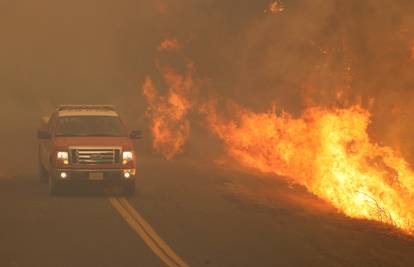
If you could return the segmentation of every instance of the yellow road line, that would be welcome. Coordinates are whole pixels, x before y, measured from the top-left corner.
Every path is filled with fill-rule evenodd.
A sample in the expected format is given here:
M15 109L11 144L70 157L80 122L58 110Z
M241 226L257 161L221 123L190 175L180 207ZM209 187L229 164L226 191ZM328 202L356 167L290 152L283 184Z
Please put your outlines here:
M126 205L123 207L127 207L135 218L139 221L141 225L146 231L163 250L179 265L183 267L189 267L187 263L186 263L168 246L154 230L144 219L131 205L125 198L121 198L120 201Z
M178 267L178 265L173 262L161 249L151 238L140 225L136 221L131 215L120 203L117 198L110 198L110 201L113 206L120 214L124 219L132 228L142 239L147 245L165 264L170 267Z
M161 238L155 231L143 218L130 204L125 198L109 198L110 202L112 205L132 228L142 239L147 245L167 266L172 267L189 267L189 265L182 260Z

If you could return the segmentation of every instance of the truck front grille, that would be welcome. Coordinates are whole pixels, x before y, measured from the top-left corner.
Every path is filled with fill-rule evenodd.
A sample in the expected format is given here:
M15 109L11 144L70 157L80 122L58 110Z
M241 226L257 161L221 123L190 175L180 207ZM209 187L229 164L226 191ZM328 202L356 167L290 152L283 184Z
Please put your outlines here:
M70 150L71 158L71 164L80 164L84 165L91 164L114 164L120 162L120 148L74 148Z

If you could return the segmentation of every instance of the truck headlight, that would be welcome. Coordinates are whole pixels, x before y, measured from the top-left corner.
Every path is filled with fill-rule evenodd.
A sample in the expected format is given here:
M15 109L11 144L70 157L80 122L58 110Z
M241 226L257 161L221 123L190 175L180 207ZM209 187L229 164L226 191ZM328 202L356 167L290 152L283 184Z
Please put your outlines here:
M133 152L131 151L124 151L122 155L122 157L123 161L122 159L123 164L127 164L129 162L133 160Z
M57 159L62 162L63 162L64 165L68 165L69 163L69 153L64 151L61 151L57 152Z

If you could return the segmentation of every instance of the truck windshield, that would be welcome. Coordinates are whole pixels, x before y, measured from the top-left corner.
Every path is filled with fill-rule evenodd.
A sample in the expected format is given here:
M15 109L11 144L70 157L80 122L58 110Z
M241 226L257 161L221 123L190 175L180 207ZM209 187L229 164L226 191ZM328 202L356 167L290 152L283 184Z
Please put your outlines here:
M65 117L61 117L58 119L55 136L65 137L63 136L106 136L117 137L126 136L126 131L121 121L118 117L106 116L69 116Z

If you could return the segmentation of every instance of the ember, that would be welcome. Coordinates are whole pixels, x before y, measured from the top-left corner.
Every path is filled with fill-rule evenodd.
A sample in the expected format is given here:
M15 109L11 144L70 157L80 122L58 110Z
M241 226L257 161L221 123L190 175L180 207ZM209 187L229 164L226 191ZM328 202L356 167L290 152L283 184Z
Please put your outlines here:
M274 14L284 11L284 7L282 3L280 1L276 1L276 2L271 3L265 11L265 13L270 13Z
M178 41L179 40L173 39L166 39L159 45L158 50L162 52L169 52L176 51L180 49L180 45Z

